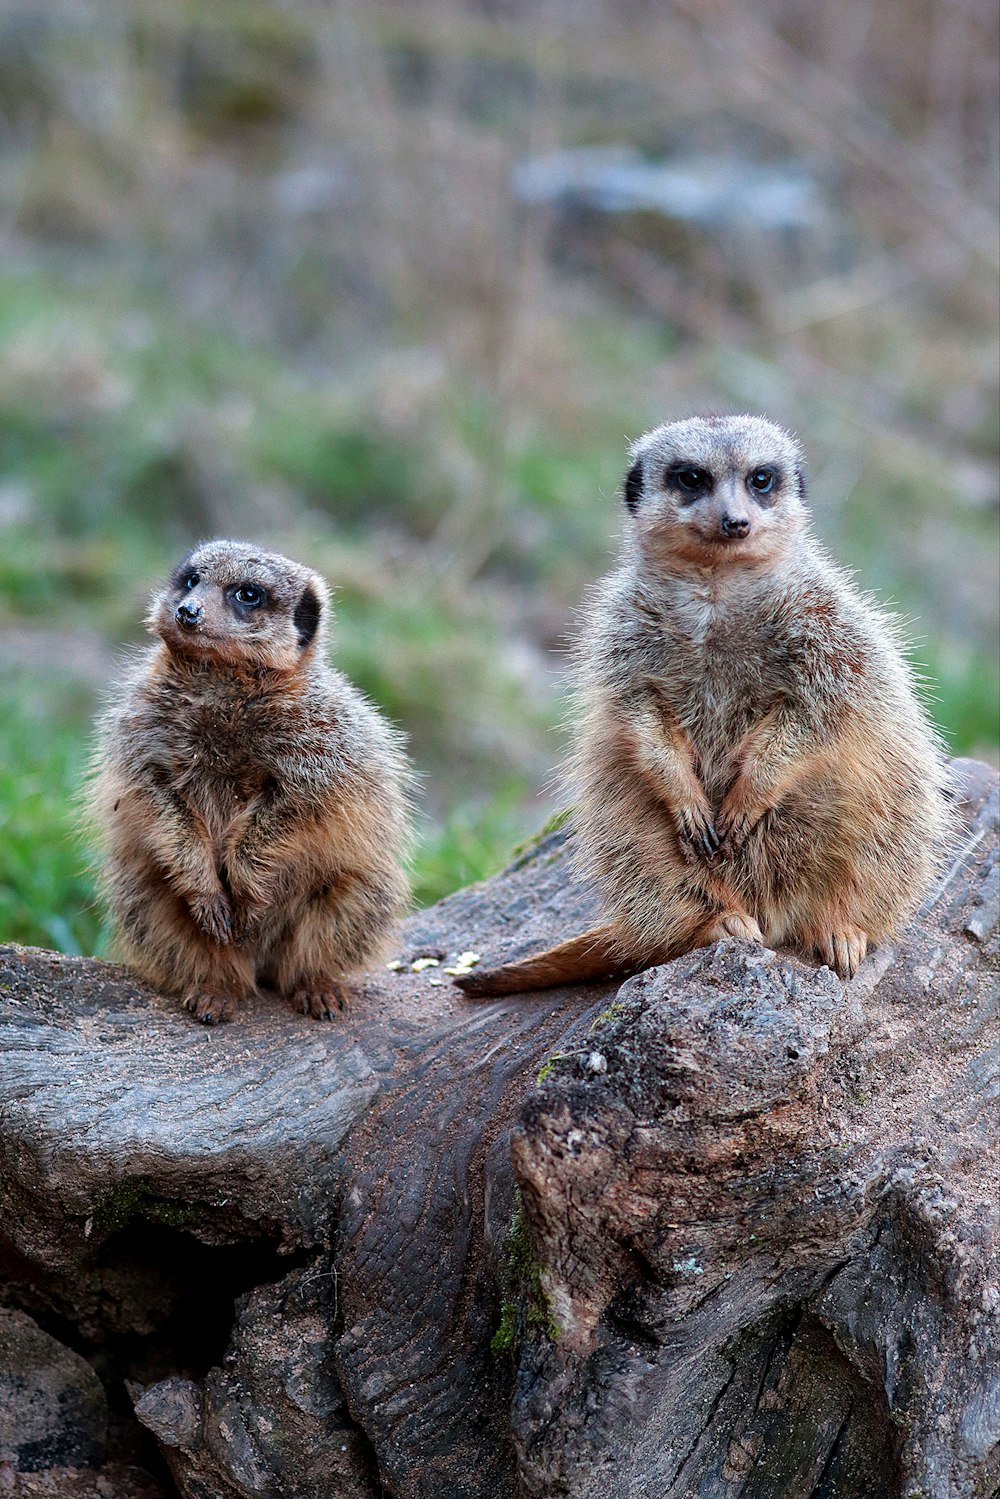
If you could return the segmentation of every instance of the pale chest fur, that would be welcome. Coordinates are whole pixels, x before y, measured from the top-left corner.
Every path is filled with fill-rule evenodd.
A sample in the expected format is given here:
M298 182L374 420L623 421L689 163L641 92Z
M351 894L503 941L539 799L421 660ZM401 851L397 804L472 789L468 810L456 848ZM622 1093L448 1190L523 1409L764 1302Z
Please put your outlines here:
M273 699L222 693L159 689L146 706L135 731L150 769L161 782L166 781L219 835L263 793L285 792L295 777L295 757L301 750L301 727L295 727L303 712L293 704L276 704Z
M700 754L709 762L724 756L771 710L779 698L794 689L792 660L787 639L768 600L737 584L727 587L695 584L680 580L652 617L647 618L642 658L648 681L676 721L687 731Z
M241 800L256 794L264 778L273 772L274 759L270 733L264 738L252 707L236 705L220 709L197 703L182 720L170 726L167 736L173 771L179 782L187 781L193 786L202 786L207 795Z
M214 840L223 841L242 815L274 782L274 768L269 756L261 755L262 744L254 731L251 713L238 720L236 709L232 714L197 705L182 718L166 727L162 745L162 757L168 766L172 787L203 820Z

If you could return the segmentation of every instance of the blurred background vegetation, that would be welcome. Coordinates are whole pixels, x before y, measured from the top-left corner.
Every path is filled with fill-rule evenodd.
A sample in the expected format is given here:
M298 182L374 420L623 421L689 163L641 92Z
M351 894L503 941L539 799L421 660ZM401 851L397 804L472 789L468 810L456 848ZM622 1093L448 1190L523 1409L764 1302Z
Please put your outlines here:
M838 555L906 614L951 749L997 760L997 49L993 0L546 0L50 0L45 6L8 0L0 12L0 659L6 687L0 733L0 936L89 953L104 940L75 826L90 721L122 645L139 640L147 592L192 540L217 533L257 538L318 566L337 590L336 660L409 734L424 786L417 892L426 901L491 870L551 812L550 773L560 754L565 642L582 589L612 557L626 440L659 421L701 408L762 410L797 430L809 450L816 526Z

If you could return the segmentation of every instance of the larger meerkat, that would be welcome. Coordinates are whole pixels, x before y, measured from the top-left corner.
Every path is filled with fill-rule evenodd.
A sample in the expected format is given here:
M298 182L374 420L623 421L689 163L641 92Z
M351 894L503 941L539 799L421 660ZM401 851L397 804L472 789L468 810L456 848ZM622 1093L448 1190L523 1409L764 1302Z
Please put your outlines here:
M594 595L578 654L583 713L569 772L577 797L577 842L581 867L600 887L610 919L606 925L530 959L469 975L460 985L472 995L507 993L634 970L730 935L796 948L850 978L867 951L903 927L932 880L950 833L945 768L938 742L919 701L891 619L830 560L808 530L800 447L790 435L761 417L695 417L658 427L635 443L623 491L630 522L619 564Z
M208 1025L231 1017L237 1005L267 983L309 1016L328 1018L345 1003L344 978L379 958L407 889L400 861L406 833L406 770L400 737L350 683L326 662L324 648L329 591L317 573L277 554L232 541L213 541L192 550L153 599L146 624L159 641L134 662L117 701L100 721L92 794L92 817L104 851L103 889L112 917L118 956L163 992L175 993Z

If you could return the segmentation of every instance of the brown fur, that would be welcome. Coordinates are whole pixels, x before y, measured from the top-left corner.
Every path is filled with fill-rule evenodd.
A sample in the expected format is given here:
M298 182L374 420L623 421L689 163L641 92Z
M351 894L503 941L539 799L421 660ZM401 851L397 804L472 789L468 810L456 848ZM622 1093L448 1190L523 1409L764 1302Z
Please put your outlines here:
M273 987L309 1016L329 1019L346 1001L345 978L380 958L407 890L400 863L406 839L406 769L400 737L324 656L328 590L319 576L287 558L241 543L217 540L200 546L181 563L164 589L154 596L147 623L159 642L136 659L115 702L100 720L91 796L92 819L104 852L102 890L110 910L118 955L157 988L177 995L206 1024L225 1019L263 983Z
M905 925L930 883L951 835L944 762L902 654L893 621L830 560L808 532L798 444L760 417L696 418L658 428L635 444L625 494L633 515L620 564L594 595L579 654L583 713L570 768L578 801L577 841L581 866L601 889L614 928L600 930L619 957L614 967L633 970L731 934L796 949L852 977L870 944L884 941ZM531 959L460 981L469 993L490 994L595 977L583 937ZM751 482L766 469L774 480L762 495Z

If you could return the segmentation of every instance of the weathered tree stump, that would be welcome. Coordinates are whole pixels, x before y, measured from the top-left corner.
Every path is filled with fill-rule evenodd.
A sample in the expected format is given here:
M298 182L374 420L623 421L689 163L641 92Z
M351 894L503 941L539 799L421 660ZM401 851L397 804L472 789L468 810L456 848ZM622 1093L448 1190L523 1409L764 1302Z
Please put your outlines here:
M619 983L472 1005L420 956L449 960L470 947L496 959L567 936L595 919L594 895L570 877L563 832L544 839L511 870L409 919L400 946L403 970L367 976L342 1023L313 1023L268 999L212 1031L111 966L10 947L0 951L0 1298L98 1360L114 1402L126 1378L139 1420L157 1436L180 1491L194 1499L346 1499L515 1496L672 1499L690 1496L954 1499L1000 1493L1000 1380L997 775L963 761L965 845L940 890L898 945L873 953L851 985L794 959L732 940Z

